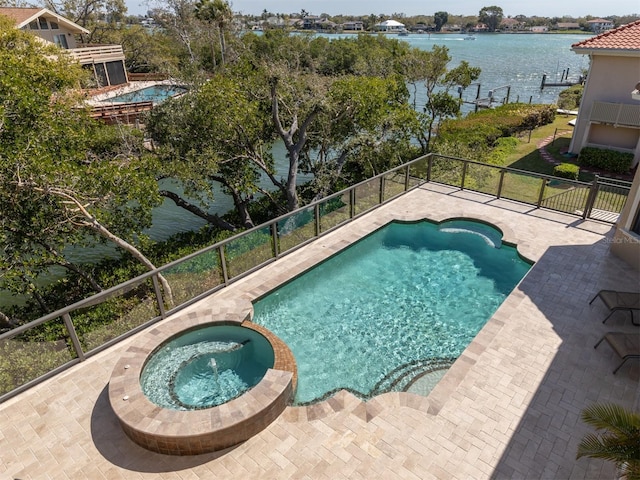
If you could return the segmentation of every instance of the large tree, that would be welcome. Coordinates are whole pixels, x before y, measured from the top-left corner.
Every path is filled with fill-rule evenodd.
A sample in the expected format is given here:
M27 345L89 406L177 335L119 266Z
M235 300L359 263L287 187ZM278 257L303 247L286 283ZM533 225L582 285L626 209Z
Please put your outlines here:
M69 244L86 244L97 241L112 242L151 269L153 265L135 244L143 229L151 224L150 208L158 202L157 187L137 149L116 131L91 120L74 94L84 73L81 68L53 46L47 46L28 33L16 29L8 23L0 21L0 204L2 211L0 218L0 248L5 254L0 261L0 286L16 293L26 293L37 299L35 291L38 276L46 272L51 265L59 265L83 275L95 290L101 288L69 262L62 253Z
M466 88L481 75L480 68L472 67L466 61L462 61L459 65L451 69L447 68L451 59L447 47L434 45L431 51L423 52L420 57L422 70L424 75L424 84L427 99L423 111L419 116L420 121L416 133L417 138L421 145L423 154L430 151L432 138L438 126L443 119L458 116L461 110L462 100L451 92L455 87Z
M495 32L502 20L504 15L502 7L497 6L488 6L481 9L479 13L479 22L486 24L490 32Z
M343 169L347 162L367 164L356 171L375 173L382 168L380 160L401 161L410 147L410 133L408 126L414 123L415 112L410 106L399 57L409 55L410 49L402 43L382 38L363 37L349 40L330 40L303 36L290 36L278 31L268 31L262 36L249 35L245 41L245 54L233 67L229 66L224 75L211 78L203 87L180 100L163 105L152 113L147 126L171 176L180 180L187 191L204 181L218 181L232 198L244 226L252 225L247 204L256 193L271 195L269 190L261 188L258 180L261 175L286 199L285 210L295 210L300 204L297 181L300 172L313 173L315 195L321 196L341 182ZM278 138L285 147L288 167L282 179L276 174L269 147ZM394 155L387 155L389 145L394 145ZM201 206L201 212L206 211L206 200Z
M444 26L448 21L448 13L444 11L439 11L434 14L434 19L435 27L436 31L441 31L443 25Z
M214 27L217 31L220 47L221 64L225 64L226 50L226 42L225 37L233 17L233 13L228 3L224 0L199 0L195 6L195 14L198 19L206 23L211 27ZM215 67L216 64L216 55L215 48L212 47L211 51L212 55L212 62Z
M217 216L208 214L208 206L213 200L212 182L220 183L224 192L232 197L243 226L248 227L254 226L247 207L254 194L262 190L259 185L260 171L273 175L273 163L269 150L274 137L265 108L249 93L254 87L248 74L243 82L231 76L218 74L186 96L166 103L153 110L147 121L147 130L162 161L159 174L177 180L188 197L195 199L197 203L190 202L179 196L161 192L180 206L218 227L232 230L236 227L225 222Z

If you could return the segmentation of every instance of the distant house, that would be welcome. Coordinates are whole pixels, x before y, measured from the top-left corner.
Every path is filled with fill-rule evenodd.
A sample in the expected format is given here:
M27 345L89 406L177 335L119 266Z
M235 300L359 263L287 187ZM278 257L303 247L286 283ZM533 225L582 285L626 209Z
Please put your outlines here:
M76 37L89 33L89 31L65 18L45 8L8 8L0 7L0 14L12 20L17 28L33 34L48 43L54 44L65 50L72 56L86 69L92 72L96 85L100 87L114 85L126 84L128 80L124 62L125 56L121 45L86 45L77 43Z
M308 15L309 16L305 16L302 20L302 28L308 30L312 30L316 28L316 23L320 21L322 19L318 16Z
M286 27L287 23L284 18L279 17L275 16L269 16L265 21L266 24L273 28L281 28Z
M533 26L529 29L531 32L538 33L544 33L549 31L547 30L549 30L547 26Z
M349 21L342 24L342 29L346 31L364 31L364 23L361 21Z
M451 32L458 32L462 30L462 27L458 24L447 24L442 27L441 31L446 32L444 31Z
M401 31L405 29L405 25L395 20L390 19L375 25L377 30L383 32L397 32Z
M570 146L570 151L577 154L584 146L592 146L633 153L633 166L636 170L630 194L617 222L615 235L611 245L612 252L640 270L640 184L640 98L640 20L572 45L572 50L579 54L590 56L591 61L580 107Z
M589 26L589 28L592 32L599 33L610 30L614 27L614 23L608 20L599 18L600 19L594 19L586 22Z
M580 28L580 24L576 22L560 22L556 24L555 28L558 30L579 30Z
M318 30L322 30L326 31L331 30L336 30L338 26L335 22L331 21L326 18L321 19L315 23L315 28Z
M500 29L506 31L515 31L522 30L524 26L523 22L513 18L503 18L499 26Z
M477 23L471 30L474 32L487 32L489 31L489 27L486 24L482 23Z

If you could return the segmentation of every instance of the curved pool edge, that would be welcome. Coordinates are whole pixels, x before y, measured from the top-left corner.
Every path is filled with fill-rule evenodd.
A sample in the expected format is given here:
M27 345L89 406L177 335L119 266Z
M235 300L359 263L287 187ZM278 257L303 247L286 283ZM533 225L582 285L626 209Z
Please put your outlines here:
M163 325L153 328L127 349L115 365L108 387L109 402L125 434L133 441L144 448L159 453L173 455L195 455L225 449L243 442L260 432L276 419L290 403L294 395L297 378L297 370L293 355L284 342L269 331L248 321L243 322L211 319L207 321L178 317ZM269 369L259 383L239 397L219 406L206 409L187 411L172 410L155 405L143 394L140 382L140 375L149 355L167 341L182 331L216 324L225 325L233 324L252 329L265 336L274 348L274 367Z

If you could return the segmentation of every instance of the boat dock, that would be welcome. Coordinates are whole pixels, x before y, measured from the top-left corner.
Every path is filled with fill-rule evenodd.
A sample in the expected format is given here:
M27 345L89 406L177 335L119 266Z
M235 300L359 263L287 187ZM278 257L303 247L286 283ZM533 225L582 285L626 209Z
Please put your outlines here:
M576 81L569 80L568 76L569 74L569 69L563 70L563 71L559 82L551 82L547 81L547 73L543 74L541 83L540 90L542 90L546 87L568 87L584 83L584 78L581 74Z

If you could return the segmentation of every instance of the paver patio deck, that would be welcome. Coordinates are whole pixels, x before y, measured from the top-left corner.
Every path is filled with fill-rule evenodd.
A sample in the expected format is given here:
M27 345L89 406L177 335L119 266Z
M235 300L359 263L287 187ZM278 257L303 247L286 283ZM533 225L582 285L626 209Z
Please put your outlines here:
M638 332L624 312L617 313L603 326L606 307L587 302L600 289L634 290L640 282L640 274L609 253L611 225L588 221L474 193L428 184L397 199L216 293L177 315L219 315L249 305L249 301L394 218L407 220L467 217L489 221L502 229L506 240L517 244L521 253L537 263L427 398L407 393L388 393L365 403L343 391L328 401L309 407L290 407L264 431L239 446L221 452L189 457L166 456L146 451L129 440L119 426L107 399L108 380L121 352L137 339L137 335L0 405L0 479L203 479L207 478L264 479L406 478L410 479L613 478L614 466L601 460L575 459L577 443L589 429L579 420L580 411L590 403L612 401L640 412L640 364L630 361L614 376L612 372L619 360L605 344L595 351L593 346L606 331Z

